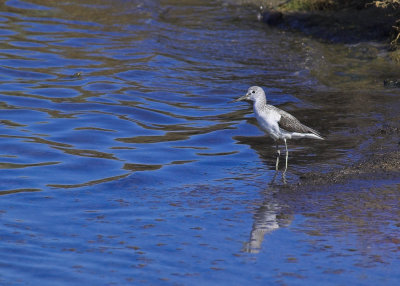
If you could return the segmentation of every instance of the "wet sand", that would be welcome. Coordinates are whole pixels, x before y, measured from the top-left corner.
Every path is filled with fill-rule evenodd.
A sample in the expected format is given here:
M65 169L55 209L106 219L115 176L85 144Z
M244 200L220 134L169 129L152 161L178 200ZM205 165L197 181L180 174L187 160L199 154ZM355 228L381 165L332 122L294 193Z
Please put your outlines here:
M325 173L319 172L311 172L300 175L298 183L291 185L286 188L294 190L325 186L326 187L331 187L337 184L354 184L355 181L377 181L381 180L388 181L392 181L396 183L400 182L400 120L396 122L391 122L387 124L382 128L377 128L371 132L370 136L372 140L370 144L361 151L361 159L355 163L348 166L330 171Z

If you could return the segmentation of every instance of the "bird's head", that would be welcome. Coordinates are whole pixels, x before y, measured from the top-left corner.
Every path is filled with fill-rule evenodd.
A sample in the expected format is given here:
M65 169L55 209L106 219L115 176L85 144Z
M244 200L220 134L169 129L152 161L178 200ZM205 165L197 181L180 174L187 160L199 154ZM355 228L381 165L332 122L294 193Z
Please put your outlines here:
M245 95L235 100L235 102L240 101L252 101L254 102L260 99L264 99L265 101L265 94L264 90L260 87L256 86L251 86L253 87L250 87Z

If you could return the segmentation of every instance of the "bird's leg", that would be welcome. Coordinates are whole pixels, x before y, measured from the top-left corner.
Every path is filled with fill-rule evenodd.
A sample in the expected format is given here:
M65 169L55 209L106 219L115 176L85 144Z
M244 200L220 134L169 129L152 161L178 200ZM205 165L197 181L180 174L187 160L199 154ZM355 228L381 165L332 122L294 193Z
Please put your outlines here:
M280 152L278 143L276 140L275 144L276 142L276 148L277 156L280 156Z
M278 169L279 161L280 153L279 146L277 142L276 143L277 156L276 163L276 172Z
M285 172L286 172L288 165L288 151L286 139L283 139L285 144L286 152L286 157Z

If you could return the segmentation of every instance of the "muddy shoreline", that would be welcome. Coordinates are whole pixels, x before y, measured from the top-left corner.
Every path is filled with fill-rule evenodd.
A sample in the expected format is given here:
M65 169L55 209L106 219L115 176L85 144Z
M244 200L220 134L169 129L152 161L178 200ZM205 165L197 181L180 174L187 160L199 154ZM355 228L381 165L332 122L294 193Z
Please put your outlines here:
M341 185L352 184L356 181L380 181L384 180L389 182L400 183L400 121L393 121L383 127L375 129L370 135L372 142L361 151L361 159L358 161L347 166L327 172L310 172L302 174L299 179L295 184L289 184L285 185L285 189L294 191L303 190L308 190L323 187L332 187L336 185Z
M356 11L351 10L337 11L287 12L276 10L271 10L267 9L260 12L259 19L271 26L276 26L282 29L295 30L303 33L308 36L334 43L353 43L369 41L375 41L384 42L389 45L394 33L393 28L397 19L392 15L385 15L379 16L382 12L368 10Z
M336 43L352 44L371 41L383 43L391 53L390 55L393 60L400 62L400 54L399 50L400 42L400 2L395 6L379 7L375 2L367 3L361 3L357 6L343 3L332 6L317 7L304 9L300 7L294 8L289 4L297 1L267 1L264 6L259 7L258 19L270 26L285 30L297 31L313 38L327 42Z

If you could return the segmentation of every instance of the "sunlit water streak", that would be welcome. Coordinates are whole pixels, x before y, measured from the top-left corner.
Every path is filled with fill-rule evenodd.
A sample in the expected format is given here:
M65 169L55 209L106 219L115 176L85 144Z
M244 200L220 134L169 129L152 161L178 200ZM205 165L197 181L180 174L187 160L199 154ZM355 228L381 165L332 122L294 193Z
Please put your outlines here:
M374 60L367 56L363 46L330 46L293 34L271 29L255 21L254 9L216 1L75 1L25 1L13 0L0 4L0 155L1 225L0 248L2 252L0 284L11 285L101 285L133 283L157 284L168 281L179 284L202 285L209 283L236 285L254 284L265 285L265 281L314 284L322 277L357 282L360 273L367 276L364 266L355 265L364 257L374 258L375 247L367 256L353 243L333 241L327 228L317 234L306 218L317 212L330 213L329 204L324 210L318 200L313 206L307 193L294 198L284 193L277 197L269 191L268 184L274 176L274 145L257 128L249 106L229 102L245 92L250 85L260 85L268 88L270 102L290 111L328 138L326 142L292 142L288 178L291 183L305 170L338 167L358 158L361 143L368 139L367 129L383 121L396 107L395 92L383 90L375 78L399 72L371 47ZM336 258L331 260L324 250L318 251L309 235L322 235ZM377 250L386 264L399 265L388 252L396 242L392 239ZM335 259L347 248L356 249L356 258ZM365 200L374 201L374 190L364 186ZM313 259L320 261L321 268L316 270L300 270L312 264ZM347 229L347 221L339 218L335 230ZM387 192L390 202L397 199L390 185ZM355 212L353 216L363 222L369 215ZM361 137L353 137L350 132L355 129L360 130ZM362 230L350 233L352 237L362 237ZM332 268L331 262L342 263L341 269ZM399 277L389 276L382 282L391 282ZM327 201L338 202L334 193ZM382 268L373 264L377 272L377 278ZM305 214L303 210L307 205L311 210ZM373 237L372 244L382 239ZM394 204L391 211L399 211Z

